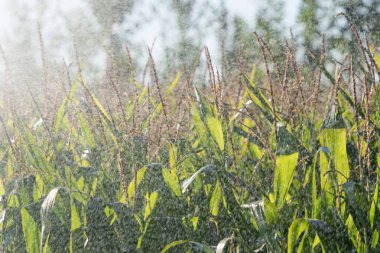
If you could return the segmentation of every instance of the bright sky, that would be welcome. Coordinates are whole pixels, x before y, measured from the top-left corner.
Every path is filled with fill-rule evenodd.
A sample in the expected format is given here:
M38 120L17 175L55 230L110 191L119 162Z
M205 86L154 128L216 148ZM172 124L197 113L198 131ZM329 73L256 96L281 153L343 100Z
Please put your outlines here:
M141 1L136 1L135 8L135 15L130 18L138 20L145 17L145 23L137 34L133 34L133 41L145 47L145 45L151 45L154 39L157 38L154 53L159 56L159 48L166 44L166 46L177 39L178 34L167 32L176 30L170 28L175 22L174 16L161 8L156 8L156 13L153 14L152 8L145 8L149 6L145 3L153 3L157 6L161 5L157 1L151 0L145 0ZM53 20L43 24L44 29L54 32L61 32L59 29L61 20L57 17L57 13L66 13L67 16L83 5L83 1L73 0L60 1L56 0L56 5L45 13L43 13L45 22L49 17ZM230 19L235 15L243 17L247 22L252 24L254 21L255 13L258 9L260 5L264 0L225 0L226 6L229 11ZM9 9L9 2L14 0L0 0L0 44L11 41L10 35L15 31L10 30L14 23ZM286 26L289 27L295 23L296 15L300 0L290 0L286 1L285 20ZM212 55L214 50L217 51L217 40L209 35L212 31L213 27L209 27L210 31L204 31L205 35L205 39L204 44L209 46ZM51 1L35 0L17 0L23 5L28 6L37 4L42 4L45 2L53 3ZM33 14L30 24L30 29L36 29L36 24L39 18L37 14ZM216 6L220 0L202 0ZM166 32L168 34L164 40L161 35Z

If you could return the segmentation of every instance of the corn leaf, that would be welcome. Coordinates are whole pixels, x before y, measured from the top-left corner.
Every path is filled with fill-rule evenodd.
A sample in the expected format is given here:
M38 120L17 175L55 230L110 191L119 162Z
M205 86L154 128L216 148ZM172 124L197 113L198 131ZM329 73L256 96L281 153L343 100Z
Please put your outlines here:
M100 102L91 91L89 88L88 84L82 79L81 78L81 83L90 96L93 102L102 115L107 121L109 123L111 123L111 119L110 117Z
M176 174L172 174L168 169L164 168L162 169L162 173L164 180L166 183L177 197L180 197L181 195L181 189L178 178Z
M215 186L210 201L210 212L213 216L217 216L219 211L219 207L223 196L222 195L222 189L219 181L218 179Z
M173 79L173 81L170 85L167 91L167 93L172 93L174 89L177 85L178 84L182 73L180 72L182 71L178 71L177 75L176 76L174 81Z
M276 156L276 165L274 179L274 192L275 200L276 204L280 207L284 204L285 198L288 192L291 185L298 159L298 152L288 155L280 155Z
M348 158L346 148L347 143L346 136L346 129L332 129L326 128L321 131L320 137L320 141L322 146L326 147L330 150L331 154L330 154L332 165L335 170L335 174L337 179L337 184L341 185L345 183L349 177L349 169ZM325 158L325 155L321 156ZM322 169L321 172L322 174Z
M58 131L62 123L62 121L66 113L66 112L71 100L72 100L76 91L78 87L78 81L75 81L72 85L69 92L67 96L63 101L59 109L54 121L53 132L53 134L57 134Z
M217 118L209 116L208 118L207 116L207 125L211 135L218 145L220 150L223 152L224 150L224 141L222 125L220 121Z
M72 200L71 203L71 231L73 231L79 228L80 228L81 224L80 217L77 209L76 206Z
M21 208L22 226L24 237L26 244L26 249L28 253L35 253L39 252L39 240L40 242L39 236L39 232L37 224L30 214L29 213L25 208Z
M308 231L309 225L306 219L295 219L289 228L288 233L288 253L292 253L294 252L294 248L298 241L300 236L304 233L303 237L305 237ZM302 252L303 248L303 240L301 240L301 242L298 246L298 251L296 252Z
M80 111L77 111L77 116L82 132L87 143L90 148L93 149L96 145L94 137L92 133L90 125L86 118L84 117Z

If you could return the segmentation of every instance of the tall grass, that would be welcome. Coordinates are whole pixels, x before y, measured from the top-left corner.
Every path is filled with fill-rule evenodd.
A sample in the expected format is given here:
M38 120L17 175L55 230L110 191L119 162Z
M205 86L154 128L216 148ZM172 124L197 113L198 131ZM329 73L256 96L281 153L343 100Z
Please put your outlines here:
M1 111L0 118L2 139L0 143L1 167L0 193L1 197L1 251L8 252L287 252L376 252L380 250L379 189L378 185L380 164L380 87L377 83L380 64L380 55L357 36L357 43L362 53L362 66L354 66L350 60L336 67L336 74L331 74L326 68L325 54L314 55L316 68L296 64L295 49L286 44L282 58L275 57L262 39L257 37L264 64L253 65L251 74L242 72L227 83L228 67L222 77L216 70L206 47L201 55L206 60L209 79L197 80L190 71L181 71L169 81L161 81L149 50L149 73L151 82L138 82L132 66L129 80L118 80L109 72L107 78L108 92L98 94L84 79L80 69L67 89L60 91L57 105L34 95L33 88L28 91L31 98L29 110L16 107L17 96L13 97L11 109ZM133 66L129 51L129 64Z

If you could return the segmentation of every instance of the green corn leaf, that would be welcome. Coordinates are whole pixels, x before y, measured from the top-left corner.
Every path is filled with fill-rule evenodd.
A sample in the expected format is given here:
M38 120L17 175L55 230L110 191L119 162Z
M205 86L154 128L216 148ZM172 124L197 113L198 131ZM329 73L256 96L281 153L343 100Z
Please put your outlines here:
M318 197L317 190L317 171L316 167L317 157L315 157L312 167L313 171L312 172L312 206L313 204L312 218L317 218L320 212L320 206L321 204L320 197Z
M244 208L250 208L251 210L252 215L256 224L257 225L255 225L262 236L263 236L266 243L271 252L281 252L281 250L277 240L275 238L274 231L270 229L270 228L267 221L266 216L264 209L264 202L265 201L261 200L250 204L243 205Z
M274 193L276 205L280 207L284 204L285 198L288 192L292 182L293 177L296 167L298 159L298 152L288 155L280 155L276 156L276 165L274 179Z
M39 240L40 242L39 235L39 230L37 224L29 213L25 208L21 208L22 228L26 245L26 249L28 253L38 253L39 251Z
M10 194L7 200L7 203L8 207L20 207L20 202L16 194L12 193L14 194Z
M217 216L219 211L219 207L223 196L222 195L222 189L219 181L218 179L215 185L214 190L211 197L210 202L210 212L213 216Z
M319 157L320 176L321 184L321 189L324 193L323 196L326 200L329 205L333 205L333 200L336 188L334 186L336 183L335 175L331 170L331 152L329 148L325 147L321 147L318 151Z
M167 245L166 246L161 252L161 253L165 253L169 251L171 249L177 246L185 244L190 244L192 248L197 250L197 252L214 253L215 253L213 249L207 245L196 242L185 240L177 240L179 241L175 241Z
M269 102L261 92L256 86L253 82L253 81L249 79L245 74L244 77L248 84L248 88L251 90L258 101L257 100L257 105L262 108L264 108L270 111L271 110L272 110L271 106Z
M378 203L379 193L379 183L377 183L375 189L372 199L369 215L371 226L373 229L374 225L379 232L380 230L380 211ZM378 168L377 178L377 182L379 182L380 176L380 171Z
M224 139L222 125L220 121L217 118L209 116L208 118L207 116L207 125L211 135L218 145L220 150L223 152L224 150Z
M244 138L249 142L255 145L259 148L263 148L264 146L262 142L256 137L258 136L254 136L251 134L249 134L242 129L234 125L233 128L233 132L240 136Z
M35 167L43 173L39 174L45 178L46 178L51 175L54 174L54 170L52 166L49 162L49 160L45 152L40 148L36 138L27 126L23 125L22 132L23 130L23 138L26 140L24 141L30 145L26 145L25 151L29 151L26 153L30 156L31 160L35 162Z
M96 145L94 137L92 133L90 125L86 118L84 117L80 111L77 111L77 116L82 132L87 143L90 148L93 149Z
M192 117L195 128L199 138L202 143L207 143L207 130L202 120L197 108L196 107L194 103L193 102L191 111L192 113Z
M255 85L252 80L250 80L245 74L244 77L248 85L247 84L248 89L247 91L250 96L251 99L254 103L260 110L262 112L269 122L273 122L275 117L277 117L281 122L281 118L277 115L273 115L273 110L271 105L264 95L262 93Z
M176 174L172 174L168 169L164 168L162 170L162 174L164 179L166 183L177 197L180 197L181 195L181 189L178 178Z
M307 219L309 225L318 235L323 245L326 252L338 252L338 248L343 250L339 252L354 252L354 247L346 231L336 231L324 221L318 220Z
M69 93L65 99L63 101L59 109L54 121L53 132L53 134L57 134L58 131L62 123L62 121L66 113L68 107L70 103L73 98L76 91L78 87L78 81L76 80L72 85L70 89Z
M144 99L148 92L148 87L145 87L140 90L140 94L137 99L137 103L140 104L142 103Z
M309 225L306 219L295 219L289 228L288 233L288 253L292 253L294 252L294 248L302 233L304 232L303 237L304 239L306 235L308 231ZM302 238L300 243L299 243L297 252L302 252L303 248L303 239Z
M346 147L347 143L346 136L346 129L332 129L326 128L322 130L320 136L320 142L322 146L326 147L330 150L331 154L330 155L333 168L336 173L335 173L337 180L338 185L341 185L345 183L349 177L349 167L347 154ZM322 174L323 178L327 176ZM324 165L328 162L323 162ZM325 152L324 155L321 157L325 157Z
M335 229L327 224L325 221L313 219L305 219L301 218L293 221L292 225L289 227L288 240L288 253L294 252L294 248L303 232L305 233L302 238L299 245L298 252L302 252L302 250L300 251L300 247L303 247L303 241L305 237L306 233L309 234L309 229L316 233L322 244L325 252L356 252L353 244L349 237L349 236L342 223L341 220L334 220L339 224ZM313 249L318 243L314 242ZM344 228L340 229L339 228L341 224ZM337 219L339 219L339 216L333 216Z
M263 105L260 99L259 100L256 94L255 96L255 93L249 90L247 91L251 99L251 100L264 115L269 122L273 122L274 121L274 117L271 115L273 114L271 110L264 106Z
M177 85L178 84L182 73L180 72L182 71L178 71L178 72L175 79L170 85L167 91L167 94L172 93L174 89Z
M150 215L154 209L158 198L158 192L154 191L156 192L152 192L151 194L147 193L146 198L147 201L145 210L144 215L144 220L146 220Z
M84 187L85 187L85 183L84 176L81 176L76 182L76 186L79 191L83 191Z
M36 174L35 179L35 185L33 191L33 198L36 203L42 196L44 189L45 184L44 183L40 175L38 174Z
M178 149L176 145L172 144L169 147L169 160L170 170L172 174L176 174L176 163L178 156Z
M345 200L347 207L348 212L350 213L354 221L357 228L362 239L366 238L371 241L372 237L372 231L371 227L370 222L366 213L362 209L359 203L362 199L358 199L366 195L356 196L360 193L360 189L354 183L350 182L346 182L343 186L343 190L345 193Z
M147 167L144 167L137 171L136 176L131 181L128 187L128 194L129 202L133 207L134 203L134 196L136 195L136 191L139 185L143 179L144 178ZM119 202L126 203L126 199L125 201L121 201ZM121 195L123 196L122 199L124 196L124 194ZM136 182L136 186L135 184Z
M80 217L77 209L76 206L72 200L71 202L71 231L73 231L79 228L80 228L81 224Z
M190 243L193 249L195 249L199 252L200 250L200 252L209 253L215 253L213 249L209 246L201 243L191 241Z
M5 195L6 191L4 185L4 183L2 179L0 179L0 196L1 196Z
M108 121L106 122L110 124L112 120L100 102L90 90L89 87L86 82L85 82L82 77L81 82L81 83L90 96L93 102L102 115L102 116Z
M277 127L278 128L276 136L277 149L276 152L277 155L288 155L292 154L296 152L300 152L301 157L304 157L310 154L309 153L308 151L292 133L290 133L282 123L279 123Z
M169 251L169 249L170 249L179 245L186 244L190 243L189 242L188 240L177 240L179 241L175 241L165 246L165 247L161 252L161 253L165 253Z

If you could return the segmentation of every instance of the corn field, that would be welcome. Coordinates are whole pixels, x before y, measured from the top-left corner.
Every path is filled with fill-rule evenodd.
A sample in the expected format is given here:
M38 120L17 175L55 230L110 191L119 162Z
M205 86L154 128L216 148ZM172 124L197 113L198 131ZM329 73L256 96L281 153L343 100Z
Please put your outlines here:
M205 59L207 72L203 83L195 77L196 68L190 71L182 69L165 81L161 81L152 56L148 60L146 75L151 77L152 83L137 80L132 70L127 81L120 81L111 74L103 91L98 93L85 79L80 68L67 86L41 95L29 87L27 93L28 101L17 106L18 96L11 93L3 100L0 114L1 198L0 213L0 247L2 252L228 252L380 252L380 201L379 197L380 157L380 53L357 37L356 45L361 54L358 65L349 54L343 63L328 67L329 60L324 54L316 55L307 51L315 60L315 67L298 65L293 47L285 45L280 58L274 57L271 50L261 38L257 37L263 61L253 63L249 72L238 68L220 74L205 47L199 57Z

